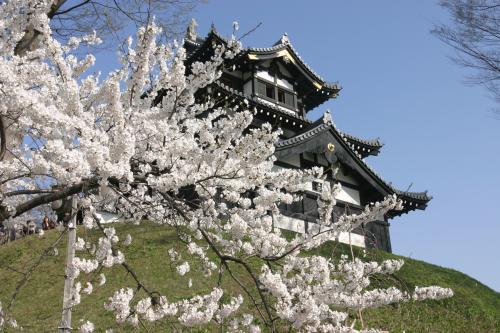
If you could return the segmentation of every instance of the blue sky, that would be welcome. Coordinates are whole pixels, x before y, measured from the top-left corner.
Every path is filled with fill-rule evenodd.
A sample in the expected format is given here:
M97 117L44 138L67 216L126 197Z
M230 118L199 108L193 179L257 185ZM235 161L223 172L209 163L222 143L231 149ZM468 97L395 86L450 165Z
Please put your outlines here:
M414 1L245 1L214 0L202 5L192 14L199 23L199 34L206 35L212 22L222 34L230 35L233 20L239 21L240 35L262 22L262 26L243 40L245 46L264 47L272 45L286 31L292 43L304 60L327 81L339 81L343 89L338 98L322 105L310 113L313 120L329 108L339 129L360 137L369 138L380 137L385 144L379 157L368 157L367 162L386 179L401 189L407 189L410 184L413 191L428 190L434 197L425 212L418 211L392 220L391 231L393 249L395 253L460 270L500 292L500 266L498 239L500 232L500 153L500 117L492 111L495 106L483 88L467 86L463 82L467 71L454 64L449 58L454 52L430 34L433 24L448 21L447 14L433 0Z

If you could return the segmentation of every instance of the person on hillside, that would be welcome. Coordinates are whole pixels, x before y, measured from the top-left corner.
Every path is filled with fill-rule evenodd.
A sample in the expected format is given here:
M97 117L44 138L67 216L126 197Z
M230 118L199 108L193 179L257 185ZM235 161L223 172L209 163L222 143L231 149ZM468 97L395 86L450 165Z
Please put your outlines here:
M42 229L44 230L48 230L53 229L55 228L55 224L46 214L45 216L42 223Z

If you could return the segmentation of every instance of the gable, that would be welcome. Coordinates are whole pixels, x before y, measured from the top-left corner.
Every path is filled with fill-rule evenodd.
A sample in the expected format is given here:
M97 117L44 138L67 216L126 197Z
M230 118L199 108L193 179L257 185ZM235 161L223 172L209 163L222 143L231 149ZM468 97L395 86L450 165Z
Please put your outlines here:
M356 182L356 185L363 185L364 188L369 188L384 197L392 192L375 179L369 174L364 166L360 164L358 159L336 132L332 130L330 125L324 124L312 129L312 133L307 132L290 139L283 141L281 146L276 146L275 154L278 159L290 158L289 156L296 156L306 153L312 153L323 157L327 160L329 164L336 164L341 166L341 181ZM334 150L330 151L331 144L333 144ZM364 184L360 184L359 179L362 179ZM286 141L286 145L282 144Z

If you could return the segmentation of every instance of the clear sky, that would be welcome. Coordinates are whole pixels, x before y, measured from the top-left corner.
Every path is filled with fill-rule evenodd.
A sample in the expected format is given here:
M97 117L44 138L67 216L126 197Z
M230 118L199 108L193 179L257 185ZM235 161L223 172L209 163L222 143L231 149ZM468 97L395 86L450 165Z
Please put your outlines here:
M318 73L328 81L339 81L343 88L339 97L320 106L309 115L314 120L329 108L338 128L351 134L364 138L380 137L385 144L379 156L369 157L367 161L383 178L404 191L410 184L413 191L428 190L434 198L424 212L418 211L392 220L391 231L393 249L395 253L460 270L500 292L500 204L500 116L491 111L495 106L482 88L468 86L463 83L466 70L455 65L449 58L453 51L430 34L433 24L448 21L447 13L431 0L409 1L396 0L390 1L249 1L211 0L201 6L192 14L199 23L198 32L204 36L213 22L221 34L230 35L233 20L239 21L240 35L262 22L262 26L243 40L244 46L263 47L271 46L285 31L301 57Z

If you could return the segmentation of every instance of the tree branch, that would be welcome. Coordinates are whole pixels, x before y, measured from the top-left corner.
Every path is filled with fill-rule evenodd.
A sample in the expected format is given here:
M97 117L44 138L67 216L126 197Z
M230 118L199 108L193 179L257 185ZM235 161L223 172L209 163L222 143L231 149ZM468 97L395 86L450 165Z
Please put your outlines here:
M39 189L37 190L19 190L6 193L4 195L7 197L20 195L35 194L53 193L56 191L52 190L47 190Z
M5 155L6 149L6 129L4 125L3 118L3 116L0 116L0 161L2 161Z
M41 205L50 203L57 200L63 199L74 194L87 191L98 187L97 179L90 179L92 180L87 180L68 187L60 191L36 197L21 204L15 207L15 211L11 213L0 207L0 226L7 219L11 217L16 217L28 211Z
M86 0L82 2L67 9L61 11L57 11L53 13L52 17L56 17L54 16L65 14L69 12L82 6L83 6L91 1L92 0Z

